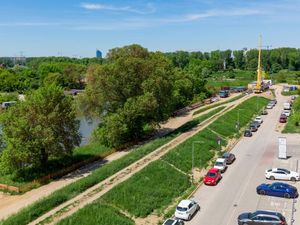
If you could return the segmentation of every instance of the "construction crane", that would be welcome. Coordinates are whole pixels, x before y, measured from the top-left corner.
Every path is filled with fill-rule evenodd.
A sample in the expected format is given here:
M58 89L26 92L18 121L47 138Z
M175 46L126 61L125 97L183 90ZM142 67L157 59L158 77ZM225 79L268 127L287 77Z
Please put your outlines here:
M258 55L258 61L257 76L257 80L256 87L254 89L254 93L262 93L262 75L261 58L262 41L262 37L260 34L259 38Z

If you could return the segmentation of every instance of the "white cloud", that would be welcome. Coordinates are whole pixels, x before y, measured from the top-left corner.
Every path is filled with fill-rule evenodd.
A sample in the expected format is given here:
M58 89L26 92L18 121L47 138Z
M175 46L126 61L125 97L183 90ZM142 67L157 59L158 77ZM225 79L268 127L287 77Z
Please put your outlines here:
M129 6L118 7L111 5L100 4L90 3L81 3L81 7L87 10L103 10L116 11L131 12L139 14L147 14L154 13L156 10L153 6L152 4L148 3L145 8L145 10L140 10L133 8Z

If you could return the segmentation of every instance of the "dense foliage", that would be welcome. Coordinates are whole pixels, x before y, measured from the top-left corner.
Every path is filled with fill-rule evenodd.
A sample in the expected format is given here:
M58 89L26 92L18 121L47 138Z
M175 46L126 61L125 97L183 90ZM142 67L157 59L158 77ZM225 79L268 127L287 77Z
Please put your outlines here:
M285 127L283 131L283 133L300 133L300 97L297 97L292 106L291 114L289 118L288 117L288 122Z
M138 45L132 45L121 48L113 49L108 53L106 64L90 66L87 73L87 83L86 92L82 99L82 107L87 109L88 112L94 111L98 115L103 117L103 122L96 133L101 142L109 146L117 147L129 141L136 140L142 137L150 131L162 121L166 120L170 116L172 111L177 107L185 105L190 101L205 91L205 80L200 76L183 72L178 70L174 71L169 60L162 53L152 53Z
M5 111L1 116L1 124L3 128L4 138L6 146L0 156L1 173L6 172L11 172L22 169L33 167L46 167L49 158L61 157L71 154L75 146L79 145L81 139L78 132L79 124L75 119L75 114L70 97L65 96L62 88L50 84L49 86L41 88L27 95L26 101L20 101L15 105Z

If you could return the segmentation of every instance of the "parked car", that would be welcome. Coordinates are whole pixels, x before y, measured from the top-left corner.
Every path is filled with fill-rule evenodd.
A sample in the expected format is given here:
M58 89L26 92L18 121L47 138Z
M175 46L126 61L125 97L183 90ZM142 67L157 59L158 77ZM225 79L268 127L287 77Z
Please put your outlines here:
M208 171L204 178L204 184L209 185L216 185L222 178L221 174L219 169L215 168L213 168L209 170Z
M277 100L276 99L272 99L270 102L275 105L276 103L277 105Z
M200 209L200 206L194 201L189 199L187 200L182 200L178 205L176 208L175 213L175 217L179 219L190 220L195 213Z
M291 108L291 104L288 102L284 103L283 106L284 110L290 110Z
M251 132L255 132L259 129L258 128L257 124L250 124L249 129Z
M263 123L263 119L259 116L257 116L254 121L260 123L258 124L262 124Z
M271 109L275 106L274 105L270 103L266 106L267 109Z
M218 158L215 163L214 165L214 169L215 168L219 169L222 173L225 172L227 168L226 159L222 158Z
M16 104L16 101L9 101L7 102L2 102L1 107L1 108L6 109Z
M246 129L244 132L244 136L247 137L252 137L252 133L250 129Z
M288 118L290 115L290 110L285 110L281 113L287 116Z
M261 210L259 210L252 213L249 212L240 214L238 218L238 225L283 225L287 225L287 223L285 217L280 213L273 211Z
M174 219L168 219L162 224L165 225L184 225L184 222L182 220Z
M298 193L297 188L291 185L284 183L278 182L276 182L272 184L263 184L259 185L256 189L257 193L261 195L265 195L281 197L290 198L296 198L298 197Z
M257 121L255 121L255 120L251 122L250 125L252 124L256 124L258 128L259 127L260 127L261 124Z
M280 119L279 117L279 122L282 123L286 123L287 121L287 116L285 114L281 114Z
M282 168L272 168L265 171L265 177L268 179L275 180L289 180L294 181L299 180L299 173Z
M226 159L226 165L231 164L235 161L236 158L234 154L229 152L225 152L222 157L222 158Z
M267 115L269 113L265 110L262 110L261 113L261 115Z

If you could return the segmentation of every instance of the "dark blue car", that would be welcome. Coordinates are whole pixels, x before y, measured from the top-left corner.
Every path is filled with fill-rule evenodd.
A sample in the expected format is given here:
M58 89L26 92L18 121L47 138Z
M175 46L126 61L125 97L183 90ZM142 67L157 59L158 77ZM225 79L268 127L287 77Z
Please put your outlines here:
M281 197L290 198L296 198L298 197L298 193L297 188L288 184L279 182L276 182L272 184L263 184L259 185L256 189L258 194L265 195Z

